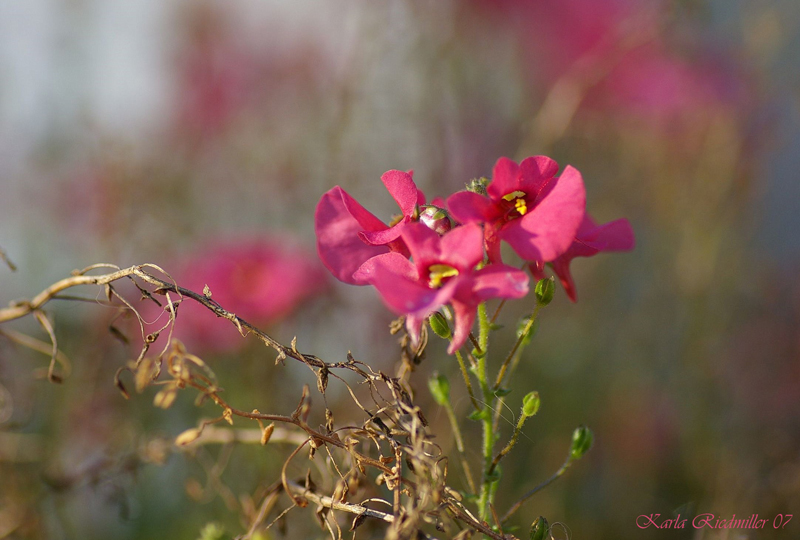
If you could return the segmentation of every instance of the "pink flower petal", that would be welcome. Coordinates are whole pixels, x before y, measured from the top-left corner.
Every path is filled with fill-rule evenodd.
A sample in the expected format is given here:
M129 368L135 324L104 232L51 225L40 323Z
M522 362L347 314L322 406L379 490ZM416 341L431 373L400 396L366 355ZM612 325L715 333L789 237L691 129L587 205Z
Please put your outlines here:
M516 268L502 264L490 264L474 274L473 296L479 302L492 298L521 298L527 295L529 291L529 279L525 272Z
M425 321L426 316L417 316L412 314L406 315L406 330L412 342L412 346L417 346L420 340L421 328Z
M627 219L619 219L599 226L587 215L584 219L579 229L575 240L567 251L552 262L553 270L558 277L568 296L573 302L577 301L576 287L570 269L570 262L577 257L589 257L603 251L627 251L633 249L635 242L633 231Z
M461 272L470 272L483 258L483 232L480 226L474 223L470 223L456 228L442 236L440 241L441 251L441 260L457 269Z
M375 279L376 273L376 266L380 266L398 276L401 276L411 281L418 281L419 275L413 263L405 257L396 252L391 252L379 255L364 262L354 274L353 278L360 282L365 283L370 282Z
M551 180L538 196L536 205L523 217L512 221L505 225L498 235L508 242L521 258L528 260L551 261L565 252L571 245L585 212L585 190L580 172L568 165L561 177Z
M390 170L382 175L381 179L385 186L400 208L404 216L410 216L414 211L420 199L421 194L409 173L397 170ZM424 196L421 196L422 200L424 205Z
M492 180L487 187L487 193L492 200L496 201L500 199L504 196L519 189L520 181L520 172L519 165L515 162L505 157L501 157L496 163L493 170Z
M575 284L569 267L571 259L568 259L564 257L558 257L552 264L553 269L569 298L573 303L577 301L577 294Z
M359 232L359 237L364 243L375 246L386 245L396 240L401 236L403 228L402 226L407 222L405 220L387 229L376 231L365 231Z
M468 338L476 317L476 306L472 304L468 304L456 301L452 301L452 305L455 316L455 325L453 338L447 350L448 354L454 354L458 349L462 347Z
M376 231L386 229L388 226L382 221L367 210L343 189L338 186L337 185L323 196L324 198L331 193L332 204L338 205L343 205L344 209L359 223L364 230L369 231ZM337 193L341 203L336 198Z
M440 237L437 233L421 223L417 222L407 223L403 230L402 237L413 259L417 269L421 273L427 270L430 265L440 262L441 257L440 242Z
M394 312L400 314L409 314L424 318L443 305L449 302L459 284L458 277L452 279L439 289L432 289L423 284L417 279L409 279L409 268L398 259L403 257L396 253L392 253L374 258L368 262L358 271L359 275L366 276L368 280L378 291L386 305Z
M587 214L577 232L576 237L569 250L561 256L570 259L577 257L588 257L602 251L628 251L634 248L635 240L633 232L627 219L620 219L598 226Z
M365 209L340 187L336 186L323 195L315 210L315 228L317 239L317 251L322 262L335 277L341 281L352 284L360 284L353 279L353 273L369 258L390 251L386 246L369 246L360 240L358 233L365 230L371 231L385 229L386 225Z
M484 196L468 191L460 191L450 196L447 200L447 207L452 217L459 223L486 222L490 222L497 218L497 213L491 200Z
M635 237L630 223L626 218L621 218L597 227L595 230L595 236L594 241L604 243L603 251L627 251L632 250L635 246Z
M520 169L522 180L519 186L520 189L528 194L534 195L539 193L548 182L552 178L558 173L558 163L546 156L534 156L524 159L520 164Z

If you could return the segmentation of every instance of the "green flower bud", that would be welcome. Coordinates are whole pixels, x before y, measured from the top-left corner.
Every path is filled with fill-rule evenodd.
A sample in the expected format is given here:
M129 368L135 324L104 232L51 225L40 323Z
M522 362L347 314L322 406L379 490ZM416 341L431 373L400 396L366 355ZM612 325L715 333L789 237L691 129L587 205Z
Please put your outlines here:
M544 540L550 537L550 529L549 525L547 521L544 517L540 516L535 520L531 526L530 533L530 540Z
M434 373L428 382L429 389L436 402L441 406L446 405L449 401L450 384L447 378L443 375L434 372Z
M445 318L441 313L437 311L430 316L428 321L431 328L435 334L444 339L449 339L451 336L451 331L449 326Z
M534 391L524 396L523 400L522 409L522 414L526 417L531 417L535 415L538 411L540 407L540 398L538 392Z
M550 277L538 281L535 287L535 293L537 301L540 305L545 306L551 302L553 298L555 289L554 278Z
M225 536L225 530L223 526L217 523L212 522L205 525L200 532L200 536L198 540L222 540Z
M587 426L580 426L575 429L573 433L570 454L571 460L578 460L589 451L593 444L593 433Z
M427 205L422 207L419 217L420 222L424 223L429 228L442 235L449 231L452 227L453 224L446 210L432 205Z
M482 177L481 178L471 179L466 185L466 190L472 192L477 193L481 195L487 195L487 191L486 188L490 182L488 178Z

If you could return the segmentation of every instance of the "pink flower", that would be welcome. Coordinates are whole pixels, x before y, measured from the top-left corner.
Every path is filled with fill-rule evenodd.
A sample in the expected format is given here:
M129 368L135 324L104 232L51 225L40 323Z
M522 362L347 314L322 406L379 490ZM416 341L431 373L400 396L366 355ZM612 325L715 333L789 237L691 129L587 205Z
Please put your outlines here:
M601 252L628 251L634 249L635 239L631 226L627 219L620 219L601 225L597 225L590 216L586 214L569 249L550 263L554 271L559 278L568 296L574 303L577 299L575 285L569 267L570 262L576 257L589 257ZM535 263L530 266L537 279L544 278L544 263Z
M455 315L455 332L447 353L452 354L464 344L473 325L478 304L490 298L519 298L528 294L528 277L523 271L501 264L491 264L481 269L475 268L483 259L483 234L479 225L469 224L453 229L442 237L421 223L410 223L402 230L402 238L409 250L413 261L396 252L385 253L372 258L363 263L354 276L357 280L374 285L389 308L399 314L405 314L408 332L414 341L418 340L421 325L428 316L446 304L451 304Z
M555 177L559 167L556 162L545 156L528 157L519 164L507 158L500 158L494 166L492 182L486 188L487 196L467 191L458 192L448 198L447 206L455 220L462 223L485 223L485 239L490 261L497 263L500 259L500 240L507 241L521 258L533 261L552 261L568 249L574 238L585 212L585 190L580 173L569 165L560 177Z
M316 208L315 217L315 226L318 254L323 263L337 279L346 283L361 285L366 284L353 277L354 272L367 260L374 256L390 252L397 252L404 255L409 254L400 236L405 225L417 217L419 205L425 204L425 196L414 184L411 174L396 170L390 170L382 175L381 180L402 211L402 217L390 226L386 224L367 210L338 185L323 195Z
M182 262L173 276L179 284L196 292L202 292L207 284L214 300L227 310L258 326L268 325L286 316L302 302L321 292L328 285L326 273L313 256L304 249L293 245L283 235L270 238L256 238L248 240L218 241ZM236 328L229 321L219 320L210 310L187 298L180 304L176 325L176 335L190 346L198 344L212 350L224 350L234 348L243 342Z

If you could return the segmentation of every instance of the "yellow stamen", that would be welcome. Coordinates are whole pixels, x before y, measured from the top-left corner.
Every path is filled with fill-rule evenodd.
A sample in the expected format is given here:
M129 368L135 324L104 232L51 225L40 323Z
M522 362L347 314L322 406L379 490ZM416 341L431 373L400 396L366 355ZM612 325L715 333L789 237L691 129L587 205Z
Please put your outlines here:
M429 286L432 288L438 288L442 286L443 282L446 278L453 277L458 275L458 270L448 265L442 264L434 264L429 267Z
M527 205L525 199L525 192L519 191L515 191L503 196L503 200L514 203L514 207L520 216L524 215L528 212Z

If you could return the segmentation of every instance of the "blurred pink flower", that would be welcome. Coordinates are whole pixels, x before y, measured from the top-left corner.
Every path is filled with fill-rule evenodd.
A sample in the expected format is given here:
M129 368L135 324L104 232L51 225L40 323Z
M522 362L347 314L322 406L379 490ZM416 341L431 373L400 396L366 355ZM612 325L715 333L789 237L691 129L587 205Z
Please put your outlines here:
M235 127L239 121L271 113L281 116L301 105L292 102L306 99L330 77L329 63L321 49L311 40L290 41L275 35L264 36L256 45L241 36L230 22L226 11L211 4L190 4L185 15L185 33L176 64L176 106L175 125L179 136L189 136L191 142L202 142L224 134L231 126ZM270 121L276 123L281 122L277 118Z
M455 315L455 332L447 353L452 354L465 343L474 322L478 304L490 298L520 298L528 294L528 277L523 271L501 264L490 264L477 271L476 267L483 259L483 234L479 225L469 224L458 227L441 236L422 223L410 223L402 230L402 236L411 254L413 261L396 252L385 253L369 259L359 268L354 277L375 286L388 307L397 313L406 315L406 327L413 341L418 341L422 324L427 317L446 304L451 304Z
M323 291L328 285L327 275L314 256L282 235L265 238L218 240L181 262L173 276L181 286L200 293L208 286L214 300L227 310L260 327L271 324L286 316L302 302ZM244 342L237 330L230 322L217 318L213 313L193 300L185 299L179 307L175 335L190 347L199 345L212 350L226 350L234 348Z
M186 50L181 54L177 68L178 83L177 126L203 138L217 134L225 128L232 117L246 104L256 66L253 58L245 53L228 34L223 21L213 10L202 7L189 12L188 39L184 46Z
M418 218L419 206L425 204L425 196L416 186L410 173L391 169L382 175L381 180L400 208L403 215L390 226L386 224L363 207L341 187L336 186L324 194L316 207L315 216L315 226L318 253L321 260L334 276L345 283L361 285L366 284L355 279L353 273L371 257L392 251L407 255L408 252L400 237L404 226L412 220Z
M589 257L601 252L629 251L634 248L635 242L633 231L627 219L620 219L601 225L597 225L590 216L586 214L575 236L574 240L567 251L551 262L552 268L559 278L568 296L573 302L577 301L575 285L569 267L571 260L577 257ZM538 262L530 265L536 279L544 279L544 263Z
M454 219L461 223L483 223L488 256L491 262L500 262L500 240L505 240L524 260L550 262L566 251L571 244L585 212L585 190L580 173L569 165L557 179L558 166L556 162L545 156L528 157L519 164L507 158L500 158L494 167L492 181L486 188L487 196L468 191L457 192L448 198L447 205Z
M493 14L500 24L511 25L519 37L527 72L537 85L543 83L551 89L557 81L568 79L576 83L582 92L581 107L633 115L658 125L714 105L724 105L745 100L744 82L731 70L720 66L720 62L689 60L671 50L662 22L667 16L668 3L661 1L629 0L504 0L500 1L474 0L480 8Z

